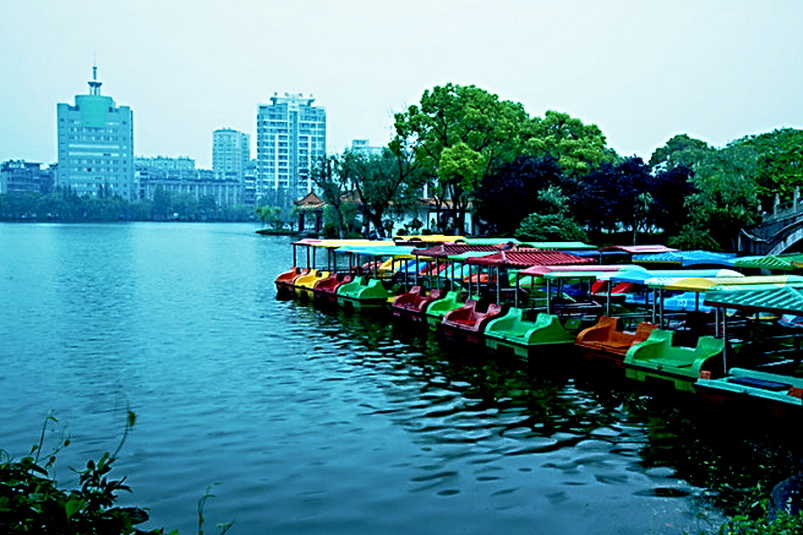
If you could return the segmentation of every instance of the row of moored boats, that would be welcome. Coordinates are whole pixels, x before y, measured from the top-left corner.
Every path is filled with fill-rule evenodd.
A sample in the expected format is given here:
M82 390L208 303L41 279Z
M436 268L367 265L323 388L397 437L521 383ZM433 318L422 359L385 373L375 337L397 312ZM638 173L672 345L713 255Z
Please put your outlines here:
M800 365L803 324L803 277L793 273L803 267L803 257L796 266L796 257L738 257L734 254L676 250L660 245L596 247L580 242L549 242L523 243L509 240L475 239L452 236L419 236L380 240L301 240L293 243L293 267L275 278L278 297L303 299L356 311L390 309L394 320L434 328L451 341L484 345L494 351L508 352L529 360L558 358L564 353L549 348L572 347L583 359L614 365L634 380L667 386L719 402L746 404L747 409L762 409L779 416L799 415L803 409L803 377Z

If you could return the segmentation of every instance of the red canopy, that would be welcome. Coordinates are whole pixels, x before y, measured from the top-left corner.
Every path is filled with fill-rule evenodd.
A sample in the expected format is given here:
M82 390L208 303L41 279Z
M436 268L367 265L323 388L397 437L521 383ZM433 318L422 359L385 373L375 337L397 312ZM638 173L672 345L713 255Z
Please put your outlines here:
M485 256L466 259L464 262L469 264L505 267L525 267L537 265L548 265L555 266L560 265L589 264L596 261L592 258L586 258L558 251L551 251L536 249L519 249L515 250L502 250L497 253Z
M436 246L423 249L415 249L411 251L410 255L424 256L434 258L445 258L449 256L458 255L470 251L490 252L499 250L504 245L483 245L457 244L450 243L446 244L441 244Z

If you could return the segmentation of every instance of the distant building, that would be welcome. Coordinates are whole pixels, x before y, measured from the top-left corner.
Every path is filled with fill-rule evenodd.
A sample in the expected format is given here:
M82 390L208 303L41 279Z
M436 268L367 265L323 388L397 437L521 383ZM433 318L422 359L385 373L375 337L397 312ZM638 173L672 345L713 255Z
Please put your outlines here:
M314 166L326 155L326 114L324 108L313 106L314 98L296 94L280 96L275 93L268 104L259 105L257 119L257 148L256 197L265 197L272 192L283 191L288 199L299 199L315 189L311 177Z
M139 157L135 157L135 167L151 167L164 170L195 170L195 160L188 157L169 157L165 156L149 157Z
M214 197L217 207L231 207L242 203L244 185L243 181L232 179L216 179L213 170L196 169L194 160L187 158L160 157L154 158L136 158L136 176L140 188L139 193L140 198L144 199L153 200L158 189L174 198L180 195L188 195L199 201L204 196Z
M133 111L127 106L116 106L113 98L100 95L101 82L97 81L97 68L93 66L93 80L89 81L89 94L75 96L75 104L57 103L57 124L58 170L56 174L56 186L70 189L79 196L118 195L128 200L137 199L137 188L135 180L133 148Z
M217 179L232 179L243 181L250 161L250 136L242 132L227 128L215 130L213 134L212 160L213 164L212 168Z
M28 193L32 193L36 192L47 193L53 189L54 171L56 166L44 167L41 163L27 162L23 160L10 160L0 164L0 194L23 192Z
M369 141L366 139L356 139L352 141L352 144L349 150L354 153L361 154L367 156L381 156L386 148L381 146L373 146L369 145Z

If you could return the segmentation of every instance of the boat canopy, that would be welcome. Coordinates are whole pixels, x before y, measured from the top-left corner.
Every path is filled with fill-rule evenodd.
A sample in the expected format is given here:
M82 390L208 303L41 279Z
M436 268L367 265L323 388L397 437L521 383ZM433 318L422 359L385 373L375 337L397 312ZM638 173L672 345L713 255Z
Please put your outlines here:
M545 249L566 251L573 250L579 251L584 250L594 250L596 253L596 246L579 241L534 241L536 242L529 241L519 243L519 247L528 247L538 249Z
M795 285L752 285L737 287L717 286L705 293L705 305L741 310L749 313L758 312L768 312L782 314L803 315L803 287Z
M773 270L781 270L790 271L799 268L793 264L792 258L799 259L799 255L792 257L787 257L772 255L761 255L757 256L747 256L736 258L733 262L733 266L743 268L755 268Z
M470 251L500 252L500 247L493 245L472 245L461 243L453 244L442 244L423 249L419 248L414 250L411 254L436 258L446 258L454 255L458 255Z
M386 256L413 258L412 252L415 248L411 246L409 247L395 245L385 246L361 246L342 246L336 249L334 253L349 253L377 257L388 257Z
M604 271L584 270L577 270L567 271L558 270L545 273L541 277L548 280L596 280L600 275L608 272Z
M334 249L346 246L362 246L369 247L394 246L395 242L388 240L351 239L311 239L307 238L291 243L294 245L329 248Z
M491 251L479 251L471 250L463 252L458 254L450 255L447 258L451 260L458 261L466 261L467 259L474 258L496 254L499 251L495 249Z
M618 283L624 282L627 283L644 284L648 279L657 278L696 278L729 277L744 277L743 274L733 270L725 269L703 269L691 270L676 269L672 270L629 270L603 274L599 278Z
M631 264L616 264L612 265L590 264L581 264L577 265L535 265L518 271L518 275L542 276L548 273L559 271L564 272L592 272L597 275L631 269L636 270L647 271L644 267Z
M533 249L527 250L520 249L516 250L503 250L491 255L467 259L466 263L478 265L482 265L502 267L524 267L536 265L588 264L593 262L593 258L583 258L560 251L550 251Z
M787 275L776 275L773 276L716 277L712 278L693 277L689 278L663 277L650 278L645 281L645 285L652 288L657 288L667 290L676 290L696 292L705 292L712 288L719 286L728 286L728 287L765 284L786 285L784 284L803 285L803 276Z
M731 267L736 256L736 253L721 253L698 250L690 251L671 251L662 253L634 255L632 259L633 263L646 264L665 264L677 265L683 267L709 265L707 266L716 265L726 267Z
M677 251L677 249L672 248L662 245L618 245L616 246L610 246L599 249L600 252L619 252L631 254L653 254Z
M455 241L456 244L477 245L497 245L502 246L510 243L515 244L519 244L520 242L513 238L469 238L461 237Z
M465 239L461 236L456 236L437 234L431 234L427 235L415 235L393 236L393 241L396 242L456 242Z

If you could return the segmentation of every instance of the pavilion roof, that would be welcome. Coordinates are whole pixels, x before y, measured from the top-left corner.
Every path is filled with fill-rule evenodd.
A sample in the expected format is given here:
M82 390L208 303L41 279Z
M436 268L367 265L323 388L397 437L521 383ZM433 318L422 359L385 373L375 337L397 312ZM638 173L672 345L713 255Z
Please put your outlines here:
M325 205L324 201L319 198L314 192L310 192L302 198L292 202L300 209L312 209L321 208Z

